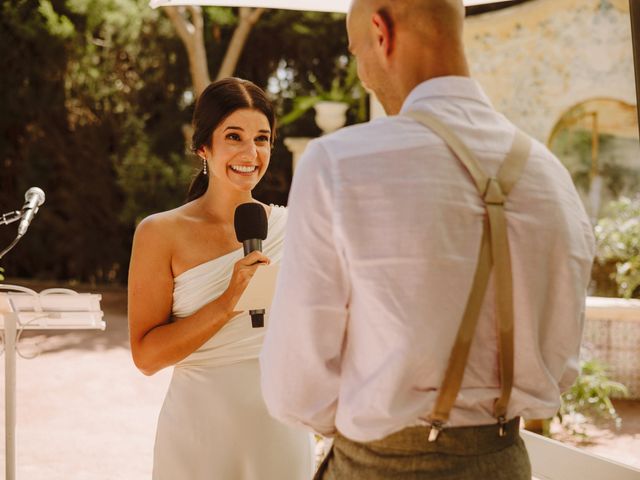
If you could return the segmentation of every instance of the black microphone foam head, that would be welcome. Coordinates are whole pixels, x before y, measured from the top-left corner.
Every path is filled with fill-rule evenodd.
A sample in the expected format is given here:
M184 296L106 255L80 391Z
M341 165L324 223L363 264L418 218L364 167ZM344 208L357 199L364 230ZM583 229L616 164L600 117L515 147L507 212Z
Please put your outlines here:
M264 208L260 203L245 203L238 206L235 211L234 220L234 224L237 240L242 243L246 240L255 239L265 240L268 232L268 219Z

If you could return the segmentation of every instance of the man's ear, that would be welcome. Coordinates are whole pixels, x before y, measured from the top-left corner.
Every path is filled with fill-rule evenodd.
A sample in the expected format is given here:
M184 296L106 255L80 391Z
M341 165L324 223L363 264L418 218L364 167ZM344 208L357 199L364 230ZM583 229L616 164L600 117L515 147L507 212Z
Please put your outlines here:
M387 58L393 53L395 45L395 34L394 25L391 17L387 11L382 9L373 14L372 19L373 28L376 36L377 44L385 58Z

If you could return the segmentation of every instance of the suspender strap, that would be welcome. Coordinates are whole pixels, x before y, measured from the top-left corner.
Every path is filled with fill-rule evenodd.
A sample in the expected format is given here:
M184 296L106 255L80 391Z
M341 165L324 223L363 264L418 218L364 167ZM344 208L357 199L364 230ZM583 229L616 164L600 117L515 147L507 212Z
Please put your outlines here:
M451 130L437 119L425 112L411 111L406 114L429 128L442 138L468 171L485 203L487 216L484 222L477 267L470 294L449 360L443 381L431 415L432 429L429 439L434 441L443 425L448 421L449 415L461 386L471 344L486 291L491 270L495 266L495 285L501 394L494 404L494 414L501 426L502 435L513 382L514 356L513 297L512 274L504 205L506 198L521 175L529 155L531 140L521 132L517 131L512 147L501 167L496 178L489 177L471 152Z

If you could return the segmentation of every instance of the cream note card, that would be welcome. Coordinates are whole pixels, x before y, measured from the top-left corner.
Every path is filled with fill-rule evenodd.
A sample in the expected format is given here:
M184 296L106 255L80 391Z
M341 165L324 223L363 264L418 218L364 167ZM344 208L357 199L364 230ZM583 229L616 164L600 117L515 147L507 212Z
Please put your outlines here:
M238 311L257 310L269 308L272 302L275 291L277 275L279 270L279 265L268 265L259 267L233 310Z

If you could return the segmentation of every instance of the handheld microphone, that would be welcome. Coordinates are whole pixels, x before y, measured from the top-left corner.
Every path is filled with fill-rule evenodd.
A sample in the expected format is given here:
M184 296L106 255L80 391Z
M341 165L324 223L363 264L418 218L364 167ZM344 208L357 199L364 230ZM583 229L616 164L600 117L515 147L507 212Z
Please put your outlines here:
M235 211L234 220L234 224L237 240L243 244L244 252L245 256L254 251L262 251L262 241L266 239L268 231L268 221L264 207L257 203L245 203L238 206ZM265 309L251 310L250 312L253 328L260 328L264 326L264 319Z
M18 229L18 236L20 237L24 235L38 210L45 200L45 194L43 190L37 187L31 187L25 194L25 203L22 208L22 214Z

